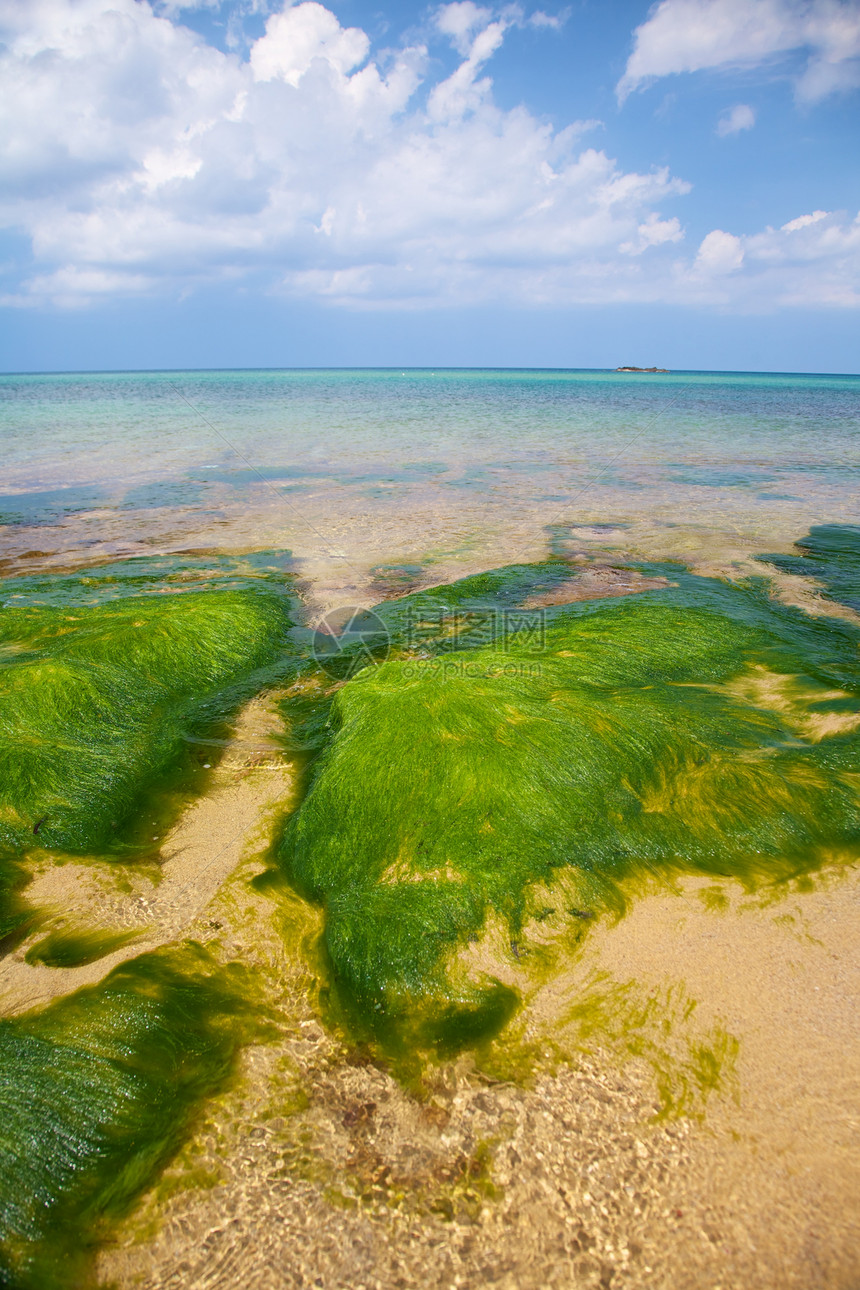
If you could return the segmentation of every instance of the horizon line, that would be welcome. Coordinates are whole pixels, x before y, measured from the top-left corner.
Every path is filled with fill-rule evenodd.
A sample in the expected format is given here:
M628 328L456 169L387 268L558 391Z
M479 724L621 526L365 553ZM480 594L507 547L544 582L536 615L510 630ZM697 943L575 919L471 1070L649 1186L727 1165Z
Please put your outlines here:
M731 376L803 376L851 378L860 376L860 372L823 372L779 369L733 369L679 368L650 371L642 368L638 371L624 370L620 367L574 367L519 365L419 365L368 364L314 365L306 364L291 366L261 366L121 368L32 369L0 370L0 377L123 376L232 373L347 372L418 373L520 372L555 373L601 373L610 375Z

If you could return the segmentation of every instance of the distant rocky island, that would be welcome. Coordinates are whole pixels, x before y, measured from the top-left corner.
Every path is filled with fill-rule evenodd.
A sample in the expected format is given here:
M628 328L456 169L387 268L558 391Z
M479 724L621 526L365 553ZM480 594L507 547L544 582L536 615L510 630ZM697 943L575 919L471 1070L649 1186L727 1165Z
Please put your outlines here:
M669 369L654 367L621 366L615 369L616 372L653 373L668 373Z

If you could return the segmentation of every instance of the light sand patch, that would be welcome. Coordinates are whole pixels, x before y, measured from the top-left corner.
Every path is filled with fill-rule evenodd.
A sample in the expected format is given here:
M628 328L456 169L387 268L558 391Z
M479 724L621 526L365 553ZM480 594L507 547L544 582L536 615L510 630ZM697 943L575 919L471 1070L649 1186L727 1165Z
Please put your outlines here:
M137 872L133 866L109 866L109 862L44 864L26 891L32 904L52 911L55 919L75 926L140 930L140 938L96 962L75 968L52 968L23 961L28 948L47 930L45 926L0 963L0 1007L7 1015L38 1005L100 980L120 963L183 936L251 846L261 846L270 813L288 806L294 787L293 773L273 735L278 728L273 695L254 699L239 716L233 737L225 747L208 793L192 803L162 843L159 881L153 885L153 870Z
M819 712L810 710L811 706L829 702L849 700L855 697L846 691L813 686L808 679L773 672L757 664L747 673L724 687L725 691L747 702L779 713L796 733L815 743L831 735L848 733L860 727L860 712Z
M855 625L860 625L860 615L857 611L830 598L823 592L821 583L813 576L786 573L764 562L758 564L758 576L762 576L762 570L771 580L773 598L784 604L798 608L814 617L830 617L847 621Z
M853 869L797 896L771 903L701 879L681 879L679 896L667 891L641 899L618 925L598 927L567 984L558 976L534 1003L535 1018L561 1017L581 974L601 970L653 993L682 981L701 1018L718 1021L741 1040L737 1066L739 1104L724 1098L708 1104L708 1132L690 1141L691 1159L699 1175L689 1203L701 1208L734 1206L733 1228L741 1232L759 1271L749 1285L854 1285L860 1269L860 1246L856 1202L860 1189L860 972L856 951L860 874Z

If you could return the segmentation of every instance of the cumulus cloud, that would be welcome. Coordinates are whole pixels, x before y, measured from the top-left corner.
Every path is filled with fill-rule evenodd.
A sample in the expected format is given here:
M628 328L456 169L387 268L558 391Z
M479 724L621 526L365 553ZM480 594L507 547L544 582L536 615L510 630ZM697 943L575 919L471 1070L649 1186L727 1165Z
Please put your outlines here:
M717 132L720 137L727 137L752 128L756 120L756 114L753 108L745 104L738 104L723 114L720 118L717 125Z
M684 233L677 216L667 220L662 219L653 211L644 222L639 225L636 231L636 237L620 245L620 251L630 254L640 254L648 248L682 240Z
M30 236L37 269L11 292L16 300L94 298L112 292L186 288L202 281L248 277L273 289L346 301L407 303L564 294L580 276L590 283L613 273L620 243L637 238L642 250L661 244L659 205L688 188L662 168L642 174L622 172L605 152L582 146L582 135L597 123L577 122L559 132L524 109L499 110L484 69L511 27L527 21L516 7L497 12L468 0L458 0L437 10L434 27L460 54L455 71L437 82L427 81L427 49L417 44L374 58L365 32L342 26L328 8L310 0L273 12L246 59L219 51L141 0L33 0L25 6L8 2L0 7L7 42L0 69L6 87L0 124L1 222Z
M266 23L265 36L256 42L251 50L250 67L255 80L268 82L278 77L295 88L316 60L341 73L347 73L366 61L371 44L365 33L357 28L343 29L334 14L313 0L309 0L295 8L290 8L269 18Z
M795 79L797 97L812 102L835 92L860 86L860 7L855 0L661 0L634 34L634 47L617 90L622 101L631 92L667 75L709 69L744 68L777 61L798 50L804 56L803 68Z
M701 243L693 267L693 273L704 276L721 275L735 271L743 265L744 251L741 239L735 235L716 229L707 234Z
M471 0L454 0L454 2L443 5L435 14L435 24L439 31L450 38L460 53L465 56L469 56L471 43L475 30L486 27L493 16L492 10L477 5Z
M766 307L836 307L855 308L860 306L860 213L855 218L820 210L799 216L777 229L769 227L762 232L740 237L716 228L704 237L691 267L676 265L677 299L697 300L754 312Z
M379 54L361 29L344 26L317 0L277 8L245 54L220 52L171 17L137 0L0 0L0 71L6 92L0 103L0 225L27 236L32 250L29 267L7 274L5 304L68 307L123 294L183 293L205 283L228 282L360 308L412 308L493 300L538 304L643 300L738 302L808 300L817 288L826 303L847 303L858 277L857 225L819 211L753 238L714 229L696 250L685 251L683 220L669 208L690 186L663 167L628 172L586 138L599 122L575 122L560 131L522 107L504 110L495 102L488 68L495 50L531 19L513 5L500 10L463 0L436 9L426 37L452 46L458 61L452 73L433 79L429 49L417 42Z

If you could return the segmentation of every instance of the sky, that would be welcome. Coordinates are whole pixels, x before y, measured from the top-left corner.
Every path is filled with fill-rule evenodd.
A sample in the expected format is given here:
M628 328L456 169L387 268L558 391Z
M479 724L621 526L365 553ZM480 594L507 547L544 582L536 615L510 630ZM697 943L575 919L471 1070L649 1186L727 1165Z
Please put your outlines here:
M685 369L860 372L860 0L590 0L423 4L400 0L197 0L0 0L0 369L7 371L359 365L609 367L624 363Z

